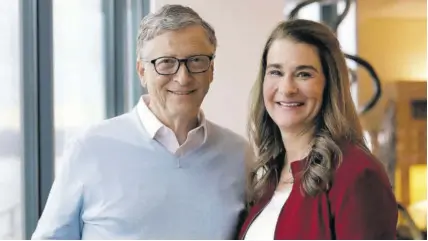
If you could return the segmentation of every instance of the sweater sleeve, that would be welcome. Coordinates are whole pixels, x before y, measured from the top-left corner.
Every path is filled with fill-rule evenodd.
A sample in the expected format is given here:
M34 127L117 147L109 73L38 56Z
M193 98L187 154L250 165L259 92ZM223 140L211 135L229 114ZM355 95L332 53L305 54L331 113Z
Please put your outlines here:
M388 182L382 179L382 175L375 170L370 169L366 169L348 180L341 186L341 190L336 193L332 204L332 208L334 217L334 232L337 239L396 239L396 228L398 211L395 198L391 188Z
M83 184L79 181L78 176L79 170L77 170L75 163L79 156L81 148L77 141L68 147L62 161L60 174L56 177L49 194L47 202L37 226L32 236L32 240L47 239L81 239L81 233L83 225L83 222L81 218L81 210L83 203Z

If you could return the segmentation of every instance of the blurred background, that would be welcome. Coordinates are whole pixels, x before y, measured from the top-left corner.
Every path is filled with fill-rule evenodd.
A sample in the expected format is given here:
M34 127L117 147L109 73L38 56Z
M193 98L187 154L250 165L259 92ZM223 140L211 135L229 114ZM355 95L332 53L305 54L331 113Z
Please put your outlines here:
M347 57L352 81L351 89L354 100L359 109L368 144L373 152L385 165L400 206L400 220L397 227L402 238L411 239L426 238L427 218L427 179L426 175L427 153L426 119L427 67L427 0L335 0L315 1L293 0L218 0L214 1L182 0L0 0L0 239L28 239L34 230L59 166L65 146L72 137L97 122L130 111L145 91L140 85L135 69L135 47L139 22L142 17L166 4L178 3L192 7L215 28L219 44L216 56L214 81L203 105L207 118L244 136L249 92L258 71L258 64L265 41L277 22L291 17L293 10L304 5L295 17L327 23L333 28L337 18L346 9L345 17L337 29L337 35Z

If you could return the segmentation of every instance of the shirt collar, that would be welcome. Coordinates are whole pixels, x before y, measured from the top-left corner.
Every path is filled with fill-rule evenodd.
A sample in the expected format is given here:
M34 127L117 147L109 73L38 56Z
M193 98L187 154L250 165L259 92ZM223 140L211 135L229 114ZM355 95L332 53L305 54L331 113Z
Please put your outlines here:
M148 107L150 100L149 95L143 95L140 99L137 105L137 112L141 122L151 138L154 139L158 131L162 128L167 128L154 114ZM190 131L197 131L201 128L204 133L204 143L207 138L207 123L204 112L201 109L198 115L198 127Z

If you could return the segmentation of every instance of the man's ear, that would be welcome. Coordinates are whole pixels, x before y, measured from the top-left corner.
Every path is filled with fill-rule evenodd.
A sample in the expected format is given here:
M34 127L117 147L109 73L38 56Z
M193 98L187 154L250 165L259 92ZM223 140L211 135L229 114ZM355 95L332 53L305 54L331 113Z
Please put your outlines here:
M214 62L213 64L212 62L211 67L212 74L210 83L213 81L214 77Z
M145 71L144 64L141 60L137 60L136 67L137 72L140 80L141 85L144 87L146 87L146 81L144 81L144 75Z

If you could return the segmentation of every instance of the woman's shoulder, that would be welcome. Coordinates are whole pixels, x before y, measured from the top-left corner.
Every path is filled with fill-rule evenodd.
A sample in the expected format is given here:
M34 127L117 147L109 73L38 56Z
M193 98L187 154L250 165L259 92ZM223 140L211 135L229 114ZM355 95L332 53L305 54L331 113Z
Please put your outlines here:
M342 162L337 169L340 170L340 168L349 168L358 170L363 169L376 169L382 167L381 163L369 150L362 147L356 144L349 143L342 146Z
M342 161L337 165L336 170L334 176L333 182L345 184L345 186L351 185L356 182L360 181L366 177L375 176L382 182L385 184L389 183L383 164L368 150L364 149L364 148L354 144L347 144L342 147Z

